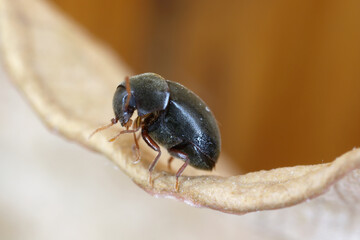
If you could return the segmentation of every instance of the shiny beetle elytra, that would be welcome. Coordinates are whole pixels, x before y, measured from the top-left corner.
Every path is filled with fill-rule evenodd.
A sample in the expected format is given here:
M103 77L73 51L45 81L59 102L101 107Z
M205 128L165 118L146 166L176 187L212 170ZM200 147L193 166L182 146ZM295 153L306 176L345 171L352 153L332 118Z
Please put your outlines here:
M212 170L216 163L220 153L220 148L221 142L219 129L212 113L205 103L194 93L178 83L166 80L159 75L152 73L145 73L128 78L118 86L113 98L113 108L115 116L107 126L101 127L94 131L92 135L113 125L118 122L127 129L121 132L109 141L113 141L119 136L124 133L133 133L139 161L140 158L139 147L135 133L141 129L141 135L146 143L154 150L158 153L149 167L149 179L151 185L152 183L151 174L155 166L161 155L160 145L166 148L170 155L172 156L168 163L175 157L181 159L185 162L177 172L175 189L178 191L179 187L178 179L188 164L196 168L206 170ZM136 109L139 116L134 121L130 119Z

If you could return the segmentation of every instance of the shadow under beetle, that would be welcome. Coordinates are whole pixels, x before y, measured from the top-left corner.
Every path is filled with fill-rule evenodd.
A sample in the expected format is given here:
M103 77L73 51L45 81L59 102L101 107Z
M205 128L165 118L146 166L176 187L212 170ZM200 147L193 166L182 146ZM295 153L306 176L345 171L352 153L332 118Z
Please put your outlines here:
M159 75L152 73L145 73L127 78L118 86L113 98L113 108L115 116L109 125L96 129L90 136L115 124L118 122L127 128L108 141L113 141L122 134L127 133L133 133L137 152L137 162L140 158L139 147L135 133L141 129L141 135L146 143L154 150L158 153L149 167L149 181L152 186L151 174L155 166L161 155L160 145L166 148L170 155L169 164L174 157L181 159L185 162L177 172L175 189L178 191L179 187L178 179L188 164L196 168L206 170L212 170L216 163L220 153L220 147L221 143L220 134L215 118L205 103L194 93L178 83L166 80ZM137 117L134 121L130 119L136 109L138 113Z

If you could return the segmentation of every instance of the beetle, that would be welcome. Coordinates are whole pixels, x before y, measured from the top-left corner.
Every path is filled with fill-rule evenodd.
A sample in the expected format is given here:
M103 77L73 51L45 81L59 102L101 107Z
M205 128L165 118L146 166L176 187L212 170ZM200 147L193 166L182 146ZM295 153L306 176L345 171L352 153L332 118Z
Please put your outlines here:
M194 93L180 84L166 79L155 73L144 73L130 77L126 77L125 81L118 86L113 97L113 108L115 117L112 119L110 124L96 129L90 136L119 122L126 129L108 141L113 141L122 134L127 133L133 133L139 161L139 147L135 133L141 130L141 136L148 146L158 153L149 167L149 181L152 186L151 174L161 155L160 145L166 148L170 155L169 165L174 156L184 161L184 163L179 169L176 174L176 179L175 190L179 191L179 177L187 166L190 165L196 168L206 170L212 170L217 162L220 153L221 143L220 131L214 116L207 105ZM134 121L130 119L136 109L138 115Z

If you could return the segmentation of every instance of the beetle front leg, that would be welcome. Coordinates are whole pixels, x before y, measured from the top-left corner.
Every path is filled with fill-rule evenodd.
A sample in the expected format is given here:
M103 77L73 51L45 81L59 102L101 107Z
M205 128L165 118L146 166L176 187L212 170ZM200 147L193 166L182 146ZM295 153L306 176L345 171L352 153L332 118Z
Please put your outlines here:
M89 139L95 134L100 131L102 131L108 128L109 128L118 122L119 119L117 118L112 118L111 121L111 123L109 124L98 128L89 135L88 139Z
M134 164L136 164L140 161L141 155L139 146L138 141L141 135L140 133L137 137L135 132L134 131L133 135L135 144L132 147L133 151L136 151L137 158L136 161L133 161ZM133 126L133 129L139 129L141 126L141 118L138 116L134 122Z
M125 133L136 133L139 129L140 131L141 125L141 118L139 117L137 117L135 121L136 125L136 128L134 128L130 130L129 131L128 126L126 130L119 131L121 132L117 134L117 135L107 141L111 142L115 141L119 136Z
M141 159L141 155L139 146L138 141L138 136L137 138L135 131L133 134L135 144L132 146L132 150L135 151L136 151L137 158L134 162L133 160L133 164L135 164L139 163L140 159Z
M149 136L148 131L144 128L142 128L142 132L141 133L144 140L148 145L149 146L154 150L158 152L157 156L155 158L151 164L150 163L149 170L149 182L151 186L153 186L152 177L152 172L159 159L161 155L161 151L159 145Z

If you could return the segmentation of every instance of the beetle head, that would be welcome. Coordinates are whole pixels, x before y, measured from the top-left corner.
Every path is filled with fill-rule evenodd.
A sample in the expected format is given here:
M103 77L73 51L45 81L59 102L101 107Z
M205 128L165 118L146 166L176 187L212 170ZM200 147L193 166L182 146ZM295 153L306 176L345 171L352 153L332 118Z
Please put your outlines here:
M136 109L134 96L130 93L130 98L128 101L129 94L124 84L120 84L117 88L113 98L113 108L115 115L116 119L118 119L121 125L124 126L129 120L132 116L134 111Z
M169 101L170 94L168 85L165 79L158 75L153 73L146 73L142 74L133 76L129 79L128 77L118 86L113 99L113 107L116 119L120 121L121 125L124 126L128 122L132 115L135 110L137 110L138 116L143 117L142 116L166 109Z

